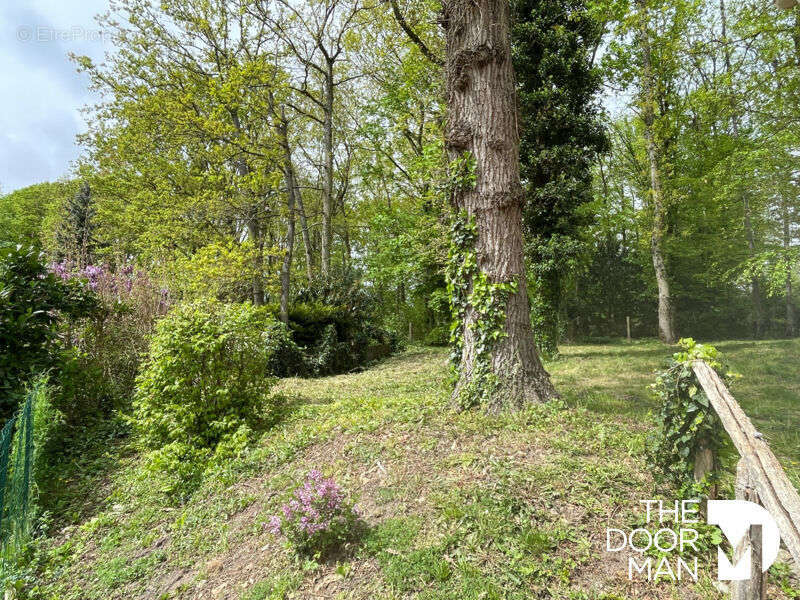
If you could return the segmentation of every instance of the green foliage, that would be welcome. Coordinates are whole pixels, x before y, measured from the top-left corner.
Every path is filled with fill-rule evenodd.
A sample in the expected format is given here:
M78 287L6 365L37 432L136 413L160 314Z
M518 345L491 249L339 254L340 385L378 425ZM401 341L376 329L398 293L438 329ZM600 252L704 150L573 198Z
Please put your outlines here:
M521 176L526 195L523 220L526 237L525 254L530 267L532 315L537 343L543 355L554 356L565 331L567 291L579 265L579 259L584 251L581 232L589 222L588 215L579 209L592 199L592 168L599 154L607 150L609 145L599 102L602 80L600 71L593 65L592 54L601 41L603 26L590 9L590 3L585 0L516 0L511 3L513 16L512 37L512 55L517 82L519 111L521 120L520 161Z
M712 346L699 344L689 337L678 342L683 351L674 354L667 368L659 373L652 388L660 403L657 419L658 428L649 441L647 451L649 463L661 478L680 488L685 497L695 496L716 479L718 469L705 481L695 483L694 474L695 460L700 449L710 449L718 462L721 450L726 446L727 437L714 410L691 368L692 361L703 360L717 372L727 385L735 377L720 361L719 352Z
M214 448L224 437L237 431L243 423L255 429L275 420L278 402L270 393L275 380L268 369L286 329L264 311L247 304L222 304L208 301L179 306L158 324L152 339L150 352L138 377L133 409L132 422L145 446L152 449L162 448L172 443L186 444L196 448Z
M0 242L47 247L50 240L53 221L57 219L59 208L64 200L73 192L74 184L65 182L56 182L52 183L40 183L20 189L0 197Z
M92 263L93 255L97 241L95 234L96 225L95 220L96 209L94 205L90 187L87 183L83 183L75 194L65 202L62 208L61 219L55 232L55 240L59 255L68 257L84 266Z
M449 328L443 325L438 325L430 330L423 338L423 344L430 346L447 346L449 343Z
M25 380L34 374L55 366L57 362L57 327L65 316L78 317L89 315L97 309L96 296L80 280L62 281L46 270L44 263L44 256L34 248L19 246L0 246L0 396L0 417L8 417L20 399Z
M399 348L399 341L396 335L378 325L380 318L379 298L351 273L347 272L335 277L319 277L296 292L294 300L289 309L289 324L293 339L304 351L307 372L314 375L325 375L346 372L379 358L383 358ZM277 306L270 308L277 315Z
M457 157L449 162L447 166L447 175L444 184L444 191L447 197L457 193L470 190L475 187L477 180L477 165L475 157L469 152L463 152Z

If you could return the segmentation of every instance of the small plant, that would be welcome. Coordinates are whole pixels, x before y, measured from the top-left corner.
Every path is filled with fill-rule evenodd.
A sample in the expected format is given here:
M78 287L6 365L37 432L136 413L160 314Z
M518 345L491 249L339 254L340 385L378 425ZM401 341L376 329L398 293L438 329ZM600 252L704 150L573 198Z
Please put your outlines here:
M302 485L295 489L290 500L282 506L280 515L272 516L268 526L274 535L283 534L292 546L301 554L311 555L316 553L320 554L344 543L354 535L359 520L357 508L347 500L340 486L331 478L324 478L319 470L311 470Z
M656 382L652 387L654 393L660 401L660 409L657 415L658 427L650 439L647 448L648 461L658 479L667 481L677 486L685 497L692 497L704 493L706 486L713 484L718 475L718 464L705 482L694 482L694 465L697 454L703 448L711 449L718 463L720 454L725 448L727 439L707 396L692 370L692 361L705 360L727 384L735 377L720 361L718 352L713 346L700 344L689 338L678 341L682 351L674 354L666 370L658 373Z

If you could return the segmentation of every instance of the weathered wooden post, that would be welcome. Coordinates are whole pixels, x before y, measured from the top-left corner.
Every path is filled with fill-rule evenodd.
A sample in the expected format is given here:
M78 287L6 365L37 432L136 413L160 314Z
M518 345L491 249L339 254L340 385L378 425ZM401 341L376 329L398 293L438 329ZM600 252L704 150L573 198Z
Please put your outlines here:
M734 563L738 562L750 548L751 564L750 580L732 582L731 591L733 600L766 600L766 587L767 577L766 573L762 573L762 558L763 554L762 537L762 526L759 524L750 526L749 534L745 535L734 550ZM749 501L760 504L758 493L755 487L755 480L750 468L749 461L743 457L738 463L735 487L736 499Z
M631 331L630 320L630 316L626 316L627 336L627 342L630 343L631 341Z
M694 479L696 483L702 482L705 477L714 472L716 459L713 451L708 445L706 440L701 440L700 445L695 457L694 474ZM708 499L714 499L717 497L717 487L715 483L708 489Z

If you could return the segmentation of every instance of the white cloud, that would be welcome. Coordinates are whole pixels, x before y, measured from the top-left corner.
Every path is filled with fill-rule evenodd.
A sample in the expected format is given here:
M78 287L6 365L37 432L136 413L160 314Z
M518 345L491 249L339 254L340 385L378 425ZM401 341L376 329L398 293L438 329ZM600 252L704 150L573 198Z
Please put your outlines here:
M79 155L74 136L86 127L79 110L92 100L85 75L78 74L68 58L69 53L85 54L98 61L109 48L97 34L98 28L93 16L108 9L108 0L83 0L79 3L53 0L31 0L22 5L23 0L16 0L17 6L0 5L0 71L4 92L0 96L0 189L5 192L42 181L53 180L69 172L70 164Z

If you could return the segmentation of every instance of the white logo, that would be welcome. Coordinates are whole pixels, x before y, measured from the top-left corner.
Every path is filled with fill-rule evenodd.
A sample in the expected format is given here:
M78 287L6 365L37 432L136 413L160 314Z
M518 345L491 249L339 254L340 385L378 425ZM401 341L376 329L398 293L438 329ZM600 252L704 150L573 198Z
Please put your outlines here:
M717 524L735 549L749 532L751 525L762 525L762 571L766 572L776 559L779 551L780 537L778 527L771 515L760 505L745 500L709 500L707 504L707 516L708 524ZM751 573L752 548L748 547L745 553L736 564L732 565L721 548L718 548L718 580L749 580Z

